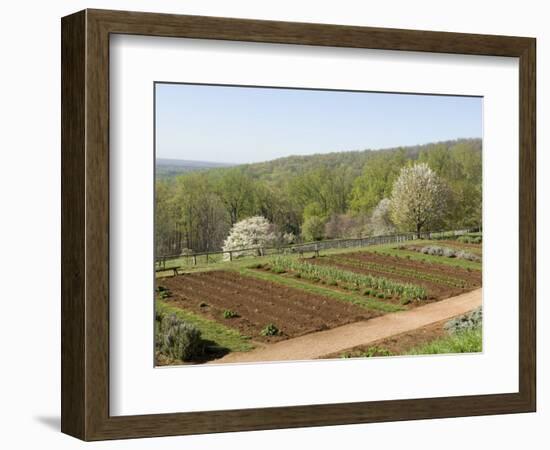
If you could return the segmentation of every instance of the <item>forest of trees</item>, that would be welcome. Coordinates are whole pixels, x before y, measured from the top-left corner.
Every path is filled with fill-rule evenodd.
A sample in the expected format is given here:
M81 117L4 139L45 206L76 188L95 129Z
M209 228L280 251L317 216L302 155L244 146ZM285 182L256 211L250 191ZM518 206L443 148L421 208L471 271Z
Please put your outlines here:
M266 218L279 235L292 236L297 241L305 241L384 234L393 230L416 231L419 226L425 231L432 229L450 229L481 226L482 178L481 139L462 139L419 146L372 151L339 152L306 156L291 156L266 162L188 172L180 175L158 178L156 184L155 235L157 255L220 250L232 227L244 219L259 216ZM414 203L399 209L395 206L411 188L406 185L406 174L412 182L420 176L437 189L437 200L440 206L436 220L410 221L403 216L413 214L416 207ZM401 195L395 188L401 173ZM414 166L417 172L403 171Z

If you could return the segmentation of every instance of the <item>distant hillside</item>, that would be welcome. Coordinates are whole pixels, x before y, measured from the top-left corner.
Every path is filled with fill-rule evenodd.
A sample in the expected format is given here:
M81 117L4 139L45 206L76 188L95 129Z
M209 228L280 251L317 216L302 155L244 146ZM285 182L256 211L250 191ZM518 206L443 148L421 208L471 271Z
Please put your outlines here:
M156 158L156 174L158 178L163 178L180 175L180 174L197 171L219 168L231 167L234 164L224 163L219 163L200 161L184 160L174 159Z
M462 144L481 152L482 143L480 138L462 139L404 147L399 147L376 150L367 149L363 150L334 152L324 154L302 155L294 155L264 162L243 165L247 173L255 178L272 180L276 180L282 177L298 175L315 169L322 168L334 169L339 167L349 169L351 177L359 175L368 159L374 155L389 154L401 151L405 151L405 158L415 160L421 152L441 148L451 150Z
M428 151L438 147L450 150L460 144L465 144L469 147L481 151L482 144L481 139L476 138L472 139L460 139L412 146L391 148L376 150L369 149L352 151L345 151L308 155L294 155L263 162L239 165L253 178L275 181L284 178L301 174L315 169L322 168L334 169L339 167L348 169L352 177L357 176L361 173L366 161L374 154L389 154L404 150L406 159L417 159L421 151ZM237 164L169 159L157 159L157 178L165 178L199 170L220 169L237 166Z

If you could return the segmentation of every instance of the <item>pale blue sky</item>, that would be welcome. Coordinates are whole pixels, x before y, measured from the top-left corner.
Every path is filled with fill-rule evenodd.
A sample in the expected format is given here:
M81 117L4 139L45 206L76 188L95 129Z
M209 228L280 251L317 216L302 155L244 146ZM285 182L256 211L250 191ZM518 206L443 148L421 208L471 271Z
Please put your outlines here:
M482 137L482 98L469 97L307 90L175 84L156 84L156 158L166 158L218 162L241 163L265 161L284 156L406 146L459 138Z

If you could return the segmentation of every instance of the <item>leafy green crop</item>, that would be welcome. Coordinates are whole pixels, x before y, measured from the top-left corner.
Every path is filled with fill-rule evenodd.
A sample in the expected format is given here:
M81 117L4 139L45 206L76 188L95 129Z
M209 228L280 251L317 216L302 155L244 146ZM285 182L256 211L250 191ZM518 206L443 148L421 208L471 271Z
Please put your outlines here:
M426 289L412 284L394 282L383 277L379 277L347 271L328 266L315 265L295 258L282 256L276 256L271 259L269 265L271 270L276 273L291 272L299 274L301 278L317 281L323 281L327 284L334 284L346 289L366 291L369 288L373 288L381 293L414 299L426 299Z

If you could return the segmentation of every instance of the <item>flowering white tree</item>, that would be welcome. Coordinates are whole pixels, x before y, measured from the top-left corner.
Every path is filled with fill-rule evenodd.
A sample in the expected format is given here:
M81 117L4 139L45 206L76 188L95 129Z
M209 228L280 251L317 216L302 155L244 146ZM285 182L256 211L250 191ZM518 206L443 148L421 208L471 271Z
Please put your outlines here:
M395 232L395 227L392 221L390 216L391 210L391 201L387 198L383 198L374 209L371 216L370 221L370 226L372 234L376 236L384 235L389 234Z
M434 171L425 163L421 163L402 168L399 176L394 184L390 200L390 215L393 222L400 228L416 232L419 237L422 230L429 229L440 225L445 216L448 199L448 190Z
M295 239L291 233L282 235L276 232L274 225L270 223L267 219L261 216L255 216L237 222L231 229L228 236L225 240L223 246L223 251L227 252L232 251L235 258L251 252L237 252L241 249L258 249L273 246L280 242L287 243ZM225 254L225 259L229 259L229 254Z

